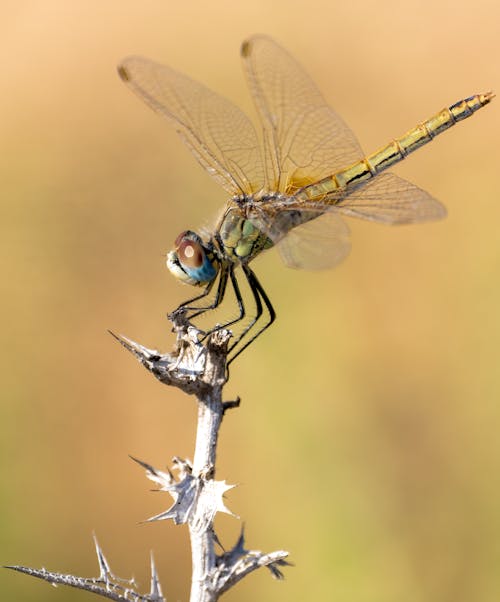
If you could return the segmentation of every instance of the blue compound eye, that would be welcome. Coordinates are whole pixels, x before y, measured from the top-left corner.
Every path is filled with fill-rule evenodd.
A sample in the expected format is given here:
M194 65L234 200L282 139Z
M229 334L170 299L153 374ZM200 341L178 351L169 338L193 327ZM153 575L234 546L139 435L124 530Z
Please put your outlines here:
M167 267L174 276L184 282L196 286L208 283L216 277L218 270L218 264L209 247L205 246L200 236L194 232L188 230L181 233L175 240L175 250L171 251L167 254Z
M182 265L188 268L201 268L205 259L205 254L201 244L195 241L190 238L186 237L186 233L182 233L176 240L177 252L178 259Z

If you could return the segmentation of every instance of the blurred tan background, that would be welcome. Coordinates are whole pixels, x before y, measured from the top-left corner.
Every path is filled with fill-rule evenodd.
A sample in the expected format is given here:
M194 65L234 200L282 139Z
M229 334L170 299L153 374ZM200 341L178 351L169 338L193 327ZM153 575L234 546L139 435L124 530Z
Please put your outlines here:
M173 455L192 457L196 412L193 400L154 381L106 332L109 327L149 346L169 351L173 340L165 314L193 292L168 276L163 257L180 230L205 224L226 200L223 192L202 171L168 125L135 98L116 77L115 64L127 54L143 54L192 75L254 114L239 63L239 43L252 32L267 32L289 49L311 74L369 152L446 106L470 94L500 89L500 10L496 1L352 2L268 0L195 2L4 1L1 7L0 152L2 291L1 515L0 564L23 564L86 575L97 574L91 536L95 530L116 574L136 577L148 589L148 553L153 548L167 599L188 600L190 555L186 529L165 523L141 526L138 522L167 508L169 496L149 493L150 485L127 453L163 467ZM228 494L228 506L245 520L248 547L266 550L288 549L296 566L287 570L285 583L275 583L265 571L252 576L226 596L226 600L341 600L345 602L494 602L500 596L500 278L500 151L500 104L498 100L414 155L395 170L446 203L450 216L442 223L396 229L352 221L353 253L337 271L313 274L288 271L272 251L253 265L278 310L278 322L235 364L225 396L242 395L242 408L227 415L222 431L218 476L241 486ZM60 589L4 571L0 575L0 597L24 602L90 599L87 594ZM224 516L216 524L223 544L231 547L241 523Z

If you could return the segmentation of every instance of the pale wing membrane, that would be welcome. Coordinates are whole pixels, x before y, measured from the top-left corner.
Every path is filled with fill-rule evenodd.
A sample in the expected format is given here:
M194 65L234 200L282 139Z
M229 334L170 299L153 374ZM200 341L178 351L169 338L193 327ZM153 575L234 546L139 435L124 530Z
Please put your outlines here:
M246 115L237 107L230 102L199 83L167 67L140 57L131 57L124 60L118 69L121 79L152 108L163 115L174 124L176 130L199 162L214 179L231 195L250 194L262 188L265 176L258 138L253 125Z
M342 191L333 193L320 202L295 202L293 198L285 200L276 207L267 210L264 205L256 206L254 215L256 222L275 242L285 264L291 268L312 269L324 269L334 267L350 252L349 231L339 214L360 218L385 224L410 224L440 219L446 216L446 208L428 193L409 182L391 173L385 173L377 176L374 180L343 198ZM303 218L310 218L305 223L299 224Z
M244 67L264 131L267 189L291 193L299 187L332 174L362 157L362 150L354 135L340 117L327 105L315 84L299 64L282 48L267 36L255 36L243 43L241 51Z
M380 175L363 187L358 189L333 207L345 215L388 224L406 224L437 220L445 217L447 212L445 207L428 193L411 183L399 177L389 172Z
M291 197L271 205L262 204L254 208L255 214L264 229L277 243L280 239L279 231L283 229L283 234L289 230L288 226L298 222L295 214L301 213L321 215L328 212L332 212L386 224L409 224L437 220L446 217L446 208L428 193L410 182L392 173L386 172L346 195L345 190L340 189L328 194L320 200L302 201Z
M287 236L278 242L277 247L283 261L288 267L296 269L319 270L332 268L342 261L349 253L351 248L350 242L349 229L347 225L338 214L331 212L320 216L292 229Z

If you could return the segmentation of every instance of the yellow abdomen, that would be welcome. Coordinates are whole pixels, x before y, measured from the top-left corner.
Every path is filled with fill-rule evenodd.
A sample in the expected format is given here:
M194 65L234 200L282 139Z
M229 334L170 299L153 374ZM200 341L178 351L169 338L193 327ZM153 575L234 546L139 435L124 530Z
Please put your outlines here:
M431 141L434 137L453 126L458 122L468 117L491 101L494 96L492 92L473 96L458 102L442 110L395 140L350 166L315 183L304 187L294 196L298 200L312 200L319 199L336 190L347 190L362 184L389 167L402 160L410 153Z

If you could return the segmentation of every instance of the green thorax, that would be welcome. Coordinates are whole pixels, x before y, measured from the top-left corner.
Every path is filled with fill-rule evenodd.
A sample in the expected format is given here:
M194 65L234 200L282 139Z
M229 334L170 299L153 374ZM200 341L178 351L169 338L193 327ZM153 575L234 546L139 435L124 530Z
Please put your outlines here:
M272 247L274 243L258 226L255 220L251 221L244 215L239 207L233 205L227 209L222 218L218 229L218 233L222 247L222 251L229 260L247 263L262 251Z

